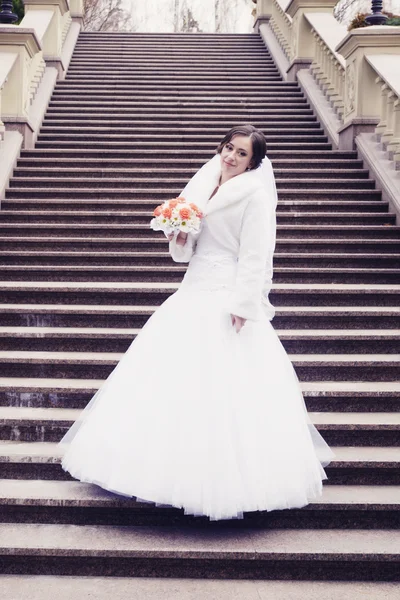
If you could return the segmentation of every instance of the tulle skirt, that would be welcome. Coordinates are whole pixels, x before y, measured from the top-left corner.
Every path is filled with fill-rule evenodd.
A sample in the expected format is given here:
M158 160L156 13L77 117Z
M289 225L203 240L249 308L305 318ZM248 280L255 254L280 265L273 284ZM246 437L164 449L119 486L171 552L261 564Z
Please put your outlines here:
M162 505L183 508L186 514L207 515L211 520L241 518L246 511L259 511L301 507L320 494L325 473L323 468L332 457L332 453L308 418L296 374L268 318L257 322L248 321L237 335L225 308L228 291L198 291L182 286L151 317L112 373L62 440L66 445L62 467L78 480L93 483L113 492Z

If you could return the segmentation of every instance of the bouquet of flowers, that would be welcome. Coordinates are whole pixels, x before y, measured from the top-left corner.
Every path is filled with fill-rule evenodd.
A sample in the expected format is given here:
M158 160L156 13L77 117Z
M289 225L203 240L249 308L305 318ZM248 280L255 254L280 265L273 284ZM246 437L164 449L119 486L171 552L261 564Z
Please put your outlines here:
M201 221L203 214L195 204L186 202L185 198L179 197L167 201L156 207L153 213L153 218L150 223L150 227L156 231L162 230L167 236L176 232L182 232L186 233L193 232L199 232L201 227Z

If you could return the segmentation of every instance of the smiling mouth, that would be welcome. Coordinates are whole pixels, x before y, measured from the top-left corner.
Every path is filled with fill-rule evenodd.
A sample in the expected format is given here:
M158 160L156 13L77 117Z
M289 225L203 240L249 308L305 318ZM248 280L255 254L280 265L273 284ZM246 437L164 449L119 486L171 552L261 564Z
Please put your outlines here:
M235 166L233 164L229 163L228 162L224 160L223 162L228 166L231 167Z

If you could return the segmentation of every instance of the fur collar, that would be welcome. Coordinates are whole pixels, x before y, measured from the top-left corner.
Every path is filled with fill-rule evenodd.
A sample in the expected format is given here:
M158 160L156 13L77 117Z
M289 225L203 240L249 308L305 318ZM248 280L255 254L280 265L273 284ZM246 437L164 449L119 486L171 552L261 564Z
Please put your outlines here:
M220 186L215 195L209 200L210 196L218 185L221 173L220 156L221 155L217 154L201 168L189 182L181 194L189 202L193 202L207 215L236 203L248 197L256 190L263 187L263 183L260 174L261 168L245 172L232 178Z

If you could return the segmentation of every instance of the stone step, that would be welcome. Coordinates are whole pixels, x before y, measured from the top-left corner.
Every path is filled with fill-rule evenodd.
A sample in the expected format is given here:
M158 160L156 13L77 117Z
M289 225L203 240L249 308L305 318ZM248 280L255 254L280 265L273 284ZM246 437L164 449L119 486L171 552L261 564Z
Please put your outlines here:
M26 265L30 267L34 265L49 266L61 265L66 266L79 266L90 267L99 265L110 266L144 266L149 265L160 266L176 266L166 248L164 252L118 251L101 252L97 250L89 252L81 251L40 251L26 250L22 251L0 250L0 266ZM274 267L310 267L314 269L319 266L325 268L351 268L366 267L389 268L393 269L400 264L400 254L388 253L326 253L276 252L274 256Z
M211 48L186 48L179 47L175 48L134 47L121 49L117 52L104 48L97 50L94 57L93 52L85 48L76 47L71 62L71 67L83 64L89 71L92 64L101 64L112 75L113 66L120 69L123 60L123 66L130 66L147 65L151 68L156 66L160 67L165 66L171 67L177 65L181 66L187 70L188 64L201 67L203 71L207 71L206 80L208 76L208 67L213 66L221 69L235 67L243 69L244 64L249 67L249 73L254 66L274 66L274 62L264 47L261 52L253 47L227 45L218 48L218 53L222 50L232 53L240 53L240 58L236 56L222 58L216 55L215 49ZM68 72L66 79L59 83L68 83Z
M215 44L211 39L209 44L178 44L174 43L168 44L149 44L137 44L121 45L117 47L113 44L104 43L101 47L88 44L84 46L76 45L71 63L82 57L92 61L94 56L98 59L100 57L105 57L115 60L120 58L120 66L125 64L126 60L133 56L143 59L147 59L149 63L159 60L167 64L174 58L185 62L187 67L193 59L210 60L221 65L228 65L239 61L239 55L242 60L242 68L247 59L253 62L271 60L271 56L265 46L259 43L248 43L226 42ZM221 56L226 53L232 56Z
M64 237L70 235L72 239L77 236L87 237L92 235L94 239L98 236L107 237L112 237L125 234L129 238L134 237L160 239L165 240L164 236L156 232L151 232L149 227L138 225L116 224L110 223L106 225L98 223L84 224L69 224L57 225L24 223L23 228L20 224L4 223L0 227L0 236L14 236L16 231L22 241L26 235L31 237L33 230L36 235ZM308 224L288 224L277 225L278 235L284 240L301 236L305 239L311 238L318 239L327 236L341 240L349 238L354 239L366 240L370 238L391 239L400 237L400 227L394 226L388 227L386 223L379 225L372 225L322 224L314 225Z
M21 199L62 200L66 201L70 199L76 202L89 200L106 201L145 201L153 206L179 194L182 187L177 185L173 188L142 187L137 185L130 189L113 187L111 181L108 188L104 189L91 186L91 179L86 179L86 187L78 187L75 181L74 186L52 187L50 191L45 187L11 187L6 190L6 200L13 199ZM340 188L334 187L336 183L332 182L330 189L316 188L309 187L309 182L303 182L299 180L297 190L294 184L288 187L285 182L279 187L279 202L308 202L312 201L323 202L336 201L343 202L381 202L382 194L380 190L370 189L357 189L356 187L348 189L344 186ZM52 182L58 184L57 179ZM74 190L70 194L68 190Z
M61 173L57 177L55 173L48 176L39 172L36 177L30 177L26 179L18 174L14 175L10 181L10 188L20 188L49 187L60 189L69 184L72 194L84 187L101 188L105 190L110 187L114 190L122 188L134 189L146 188L142 196L166 194L173 194L178 189L182 190L188 178L178 176L173 177L169 174L155 174L151 177L140 174L130 174L126 172L119 177L110 177L105 173L102 177L95 176L90 172L77 174L72 178ZM286 173L285 177L279 176L275 179L278 191L286 192L301 187L306 187L310 191L319 190L319 196L323 196L325 192L333 190L351 193L356 189L356 196L362 197L363 190L375 190L375 181L360 175L356 171L343 176L340 172L336 173L336 177L324 177L324 171L309 178L303 173L302 177L298 177L296 173ZM158 183L159 187L153 187ZM306 191L303 189L303 197ZM280 196L280 200L286 199Z
M121 85L128 83L140 86L151 85L157 85L169 87L186 85L191 87L202 86L210 86L215 85L219 87L232 86L239 85L240 87L246 84L250 89L263 87L269 82L280 82L281 78L277 67L272 67L262 74L244 73L233 74L227 72L214 74L214 72L208 73L206 79L202 73L181 74L178 69L175 73L164 74L147 72L145 74L127 70L112 70L103 71L99 73L95 71L88 73L87 70L69 71L66 81L71 85L80 84L85 81L87 82L89 87L99 82L99 75L101 75L101 80Z
M5 523L0 525L2 564L2 574L23 574L92 576L99 575L136 577L140 576L187 577L207 578L292 579L329 579L375 581L399 581L400 533L394 530L352 530L348 531L312 529L261 530L229 525L220 528L211 523L201 528L192 527L189 531L178 526L162 527L127 527Z
M102 90L101 94L92 89L85 91L72 88L55 88L52 97L51 102L63 103L68 102L73 103L78 102L78 106L90 102L95 103L99 98L113 99L114 106L134 106L138 105L147 106L157 103L163 105L167 104L174 105L180 104L199 106L237 106L240 102L241 106L270 107L281 108L287 104L295 104L299 107L304 106L309 106L308 100L300 90L293 88L279 89L274 82L273 89L269 86L268 93L255 93L246 96L243 92L240 97L231 93L227 96L222 94L216 95L210 92L198 94L182 92L180 94L168 93L164 90L157 96L154 91L146 92L142 90L138 93L129 94L122 90L115 89L113 94L106 90ZM112 104L107 101L107 105Z
M0 326L0 350L17 350L69 352L95 352L99 351L110 352L125 352L140 330L139 328L132 328L120 329L116 328L72 327L37 327L33 326L23 327ZM400 330L323 330L288 330L276 331L287 353L297 354L400 354Z
M74 61L79 57L84 56L88 56L92 57L94 52L97 57L107 57L123 59L132 56L137 56L150 61L160 59L165 63L169 64L169 59L174 57L180 59L184 56L186 65L190 64L191 60L197 57L206 59L209 58L219 64L230 64L237 61L236 57L239 53L242 60L242 67L248 57L252 61L263 59L270 58L267 49L258 43L247 43L243 44L233 43L225 43L213 44L211 41L210 44L201 44L198 46L194 44L178 44L174 43L158 45L159 44L139 44L125 45L117 47L113 44L105 44L100 47L87 45L84 47L77 45L74 54ZM222 52L227 53L236 54L231 58L221 57Z
M400 485L400 449L397 445L393 447L359 446L342 446L340 447L331 447L336 456L326 470L328 477L327 484L352 486L357 485ZM61 449L56 442L39 442L1 441L0 446L0 477L4 479L23 480L37 480L68 481L73 478L60 467ZM327 491L327 485L323 490Z
M222 62L211 55L197 55L192 53L190 59L190 66L178 55L169 54L168 58L157 55L145 56L140 52L124 53L124 60L123 67L129 70L136 70L140 72L151 73L163 72L164 68L170 72L188 74L201 73L205 80L215 71L229 73L236 72L243 72L244 61L234 59ZM86 53L77 53L71 60L65 82L69 83L69 73L76 71L92 73L95 68L103 71L105 76L113 73L113 71L121 68L121 57L109 54L106 58L102 55L95 57ZM276 69L274 61L267 56L257 58L246 53L246 65L249 69L244 75L255 72ZM203 76L206 69L207 77ZM62 82L58 81L57 86Z
M173 167L173 178L187 177L187 180L194 175L195 165L185 168L175 165L167 167L163 161L162 167L158 165L149 170L149 165L144 165L140 168L119 168L115 165L108 167L97 165L94 169L87 166L81 168L75 164L74 168L61 166L51 167L44 165L33 167L25 167L21 165L13 179L31 178L37 176L49 178L89 178L132 178L143 177L148 181L150 177L156 178L160 183L165 179L170 180ZM297 179L319 179L336 178L340 180L347 179L368 179L369 175L368 169L326 168L315 168L315 165L301 169L290 167L284 168L277 168L274 164L274 173L277 180L296 178Z
M149 230L153 211L129 210L103 210L99 209L91 210L84 209L71 211L60 210L56 211L42 210L5 210L0 212L0 224L39 224L43 223L66 224L80 223L89 225L99 223L117 223L135 225L140 228ZM284 211L279 205L276 214L277 224L294 223L311 223L378 224L385 224L396 223L396 214L387 212L388 204L381 205L378 203L372 206L363 206L364 210L355 211L353 203L347 210L343 210L340 204L335 206L336 210L329 211L329 206L320 206L318 211L313 210L312 206L305 206L310 210L301 210L298 205L295 210L286 210L292 206L286 206Z
M21 227L21 231L32 226L44 227L49 226L59 227L59 231L64 227L80 225L83 227L121 225L137 231L137 235L151 232L150 225L151 215L142 216L134 211L71 211L69 213L61 211L5 211L0 213L0 231L5 228ZM387 212L333 212L323 211L319 212L305 211L277 211L276 215L278 226L297 225L313 225L317 224L332 225L344 224L349 226L360 225L394 225L396 221L396 214Z
M180 95L175 98L160 96L156 99L150 97L146 99L142 96L138 98L115 95L115 102L99 107L97 99L83 98L78 97L73 100L69 97L63 100L58 96L52 96L48 106L49 113L53 110L67 111L72 115L83 110L87 110L103 114L102 110L110 112L117 110L134 110L138 112L144 111L156 114L164 110L175 110L190 111L195 114L214 113L221 114L226 111L231 112L253 111L263 114L283 114L287 111L298 111L311 110L307 99L301 95L291 96L281 95L277 100L275 92L270 97L266 97L261 100L257 98L248 97L237 100L224 97L216 98L204 97L201 101L190 98L185 98Z
M50 134L63 134L78 135L82 133L114 135L116 131L119 137L123 137L127 134L134 134L135 138L149 136L153 137L155 142L166 137L173 139L185 138L189 136L194 139L206 139L216 135L221 139L228 128L234 125L238 119L215 120L215 116L209 123L207 119L195 120L191 117L180 114L178 120L175 115L173 119L149 120L149 116L145 114L145 118L138 116L131 116L130 120L94 119L72 119L64 120L46 118L41 128L41 135ZM289 114L287 120L283 121L276 117L272 120L267 120L261 117L252 119L252 124L262 130L270 142L279 141L278 133L283 140L291 136L324 135L319 123L308 117L298 120ZM175 132L175 127L178 132L183 129L182 134ZM209 129L205 135L204 131L205 128Z
M12 351L0 351L0 377L33 377L92 379L106 379L122 357L121 353L91 352L58 352ZM400 355L394 354L360 354L313 354L294 354L291 358L294 367L298 376L301 381L385 381L394 382L398 376L400 365ZM394 433L388 430L388 436L390 440ZM396 433L397 444L400 440L400 436ZM396 443L392 441L389 445Z
M207 141L212 144L218 144L229 128L237 123L237 119L215 119L208 121L202 118L198 119L184 115L175 115L175 119L166 119L161 116L158 120L154 117L151 121L148 114L143 118L139 115L130 117L129 122L109 120L90 119L60 120L55 122L51 119L46 120L41 129L40 137L44 139L51 133L58 133L62 139L67 134L76 134L79 140L79 134L91 132L95 140L95 134L106 135L110 139L114 138L143 140L150 139L154 141ZM297 142L296 137L308 138L325 141L324 132L319 123L307 116L299 121L293 116L288 113L286 121L281 121L277 115L272 120L267 120L260 116L252 119L252 123L261 129L267 138L269 145L280 140Z
M142 266L134 265L40 265L20 264L18 265L0 265L0 278L5 281L84 281L105 282L109 281L130 282L180 282L186 270L183 266L166 265L160 266L146 265ZM400 284L400 267L360 267L346 266L342 267L326 266L297 266L274 266L274 281L281 283L313 283L317 282L346 283L363 283Z
M63 149L79 151L85 149L93 152L93 141L78 139L69 141L67 133L64 137L60 135L55 141L51 136L47 139L38 139L35 145L36 149L65 150ZM269 144L269 148L274 151L289 151L294 154L297 150L301 150L316 151L314 150L326 151L331 150L331 144L318 137L320 141L316 142L308 141L303 141L299 138L296 142L280 142ZM180 137L180 141L160 142L157 143L158 151L168 146L169 149L181 149L182 154L188 152L190 156L194 150L205 149L208 157L212 154L219 139L212 142L196 142L192 140L192 136L190 136L190 140L183 143ZM105 140L103 135L101 141L102 147L102 151L123 150L124 157L128 151L137 150L137 143L116 141L110 141L109 136ZM140 146L145 150L151 148L154 153L154 141L146 140L140 142ZM99 153L95 151L96 156Z
M317 382L299 382L308 410L319 412L366 412L370 413L379 412L399 412L400 406L400 382L356 382L321 381ZM103 380L26 378L22 377L14 378L0 378L0 406L30 407L43 408L84 408L102 384Z
M41 149L37 146L33 150L21 150L21 158L50 159L75 161L79 159L84 159L86 164L86 159L106 160L110 159L116 161L120 164L127 160L133 160L135 165L142 161L146 164L149 159L153 160L158 158L167 161L171 158L176 160L189 159L201 160L202 165L213 155L207 149L195 148L189 149L185 146L184 151L178 147L166 148L154 148L144 147L140 149L133 147L128 155L123 151L117 149L91 148L87 149L65 148ZM338 161L357 160L356 152L339 152L331 150L312 151L300 148L296 150L268 150L268 156L273 161L278 160L300 162L311 160L316 164L318 160L329 161L329 165L335 167Z
M166 239L159 236L146 238L129 237L99 238L92 238L54 237L48 235L41 237L14 237L0 236L0 251L24 252L53 251L55 247L60 251L66 251L75 253L91 251L112 253L122 251L149 251L153 252L168 251L168 243ZM287 239L278 238L276 245L276 252L286 252L293 253L297 249L302 253L310 253L321 252L325 255L343 252L361 256L365 253L398 253L399 247L399 239L332 239L328 237L324 239L303 239L299 238ZM3 200L3 206L20 206L30 201L18 200ZM43 200L40 203L47 202L51 204L59 201ZM68 200L60 200L62 204ZM72 199L70 204L74 205Z
M278 130L284 134L296 129L305 130L321 130L320 125L312 115L298 115L288 111L284 114L270 115L272 116L242 114L236 115L215 115L211 114L199 115L194 119L191 113L182 113L176 109L165 115L164 111L157 117L153 115L154 121L149 119L152 115L147 113L143 115L132 112L121 115L117 113L104 114L100 117L99 115L75 114L73 118L69 115L48 115L43 122L41 131L46 132L51 130L56 132L86 130L107 131L115 128L119 131L124 132L132 130L142 133L159 129L172 129L176 124L179 128L186 124L189 132L199 130L206 125L210 127L210 134L216 132L219 127L224 128L231 123L250 119L254 125L264 130L266 135Z
M215 579L162 578L163 598L170 600L185 600L189 598L205 600L230 600L237 598L248 600L318 600L322 599L361 600L368 598L376 600L398 600L398 584L388 582L380 582L298 581L268 581L256 580L252 581L232 579L219 580ZM160 600L160 579L156 577L91 577L23 575L0 575L0 584L3 594L3 600L15 600L18 594L31 600L46 600L50 594L60 600L71 600L71 598L89 598L91 594L97 600L107 600L111 597L120 598L130 598L134 600Z
M55 133L60 141L66 143L73 137L78 142L86 142L92 145L101 140L104 148L109 144L123 143L128 145L134 143L134 145L147 143L153 146L162 142L166 145L170 145L174 142L182 145L183 141L189 147L197 146L202 143L204 147L210 147L210 152L214 151L224 134L216 132L211 139L209 134L203 134L204 126L194 126L191 133L189 128L182 122L179 126L185 132L170 134L164 127L164 133L158 128L151 129L147 128L141 132L136 128L137 133L112 133L109 127L104 130L99 129L91 131L85 131L80 128L75 129L66 127L63 131L52 128L47 129L43 127L38 137L38 142L55 141ZM279 129L267 132L265 127L263 131L268 134L269 144L273 147L284 148L290 143L298 146L302 143L307 144L322 144L321 148L324 148L324 144L328 144L328 139L322 130L314 129L289 129L282 135L276 133ZM227 129L232 125L228 124Z
M157 60L150 60L150 55L146 70L145 65L137 64L132 64L132 60L123 65L116 63L115 58L111 58L106 64L88 59L72 60L65 81L72 81L77 78L83 78L87 76L92 79L94 74L101 73L105 79L112 78L127 77L131 76L141 78L145 80L158 77L162 80L169 78L176 79L198 80L207 81L212 80L218 76L234 77L241 75L245 81L250 81L254 79L261 80L263 75L267 73L279 73L279 72L273 61L266 59L262 65L260 64L258 68L246 69L246 65L239 65L232 63L221 64L221 62L215 62L213 68L207 68L207 74L205 77L204 66L191 68L190 62L180 68L176 68L173 64L168 64L168 61L162 61L165 68L154 66ZM197 57L193 55L194 63ZM159 57L151 57L156 59Z
M76 167L76 158L72 156L61 157L58 153L52 156L50 152L39 155L38 151L34 152L27 151L22 153L25 157L18 159L18 172L40 168L49 171L56 168L61 172L72 169ZM160 160L155 156L141 157L120 159L103 157L100 155L97 159L88 157L85 160L85 169L109 170L113 172L116 168L128 169L160 169ZM314 159L312 167L315 171L323 170L327 172L360 171L362 170L362 161L351 159ZM164 157L162 163L166 170L172 170L176 172L183 169L193 170L202 166L205 161L200 155L198 158L170 158ZM280 168L282 173L293 171L298 163L298 159L276 159L272 161L275 173ZM307 164L301 172L310 172Z
M126 103L122 102L106 107L100 107L94 103L88 102L74 103L68 102L52 101L47 109L46 120L61 119L82 119L86 117L92 119L101 119L105 117L109 119L128 119L133 116L161 116L165 119L171 116L176 118L176 114L191 116L195 113L197 118L219 118L223 116L230 119L236 118L241 119L245 116L247 118L260 117L267 121L273 121L278 118L283 121L290 120L296 117L301 121L306 120L315 120L312 109L307 105L299 103L280 103L276 106L267 106L264 102L258 106L254 105L239 104L227 105L223 103L213 104L207 107L193 103L170 102L162 103ZM72 116L72 108L74 108Z
M2 212L3 220L8 220L14 214L16 218L25 216L40 217L47 215L60 215L60 217L74 215L78 211L92 212L99 211L112 211L116 213L120 211L130 211L137 221L145 217L149 223L155 204L153 199L107 200L57 199L53 200L45 199L12 199L6 198L2 203ZM376 201L369 197L364 201L359 197L354 200L344 200L334 201L326 199L316 200L284 200L278 201L278 209L279 213L308 212L361 212L372 212L387 213L389 204L381 200ZM71 211L65 210L71 207Z
M105 102L111 98L115 101L130 99L134 100L142 97L145 99L158 98L162 101L165 99L178 98L182 100L191 99L195 98L199 101L203 102L203 98L207 96L210 101L221 99L228 95L232 98L242 99L245 92L250 92L246 86L239 90L235 85L234 89L226 88L224 89L200 87L193 89L183 86L179 93L175 86L169 89L167 88L160 89L155 85L152 89L151 86L138 88L133 85L113 86L113 91L109 90L110 86L97 87L93 85L90 87L83 85L79 86L76 84L72 86L60 88L56 88L53 93L53 99L58 100L72 100L76 97L81 100L96 99ZM251 90L252 99L262 101L267 97L278 101L283 95L293 100L295 98L304 98L303 93L296 89L291 89L286 86L282 87L278 82L256 89Z
M2 479L0 483L0 503L3 522L33 523L116 526L146 526L150 525L167 526L180 524L185 526L202 524L207 527L209 520L184 516L180 509L168 508L160 508L133 499L123 498L95 486L74 481L47 481ZM376 529L388 527L392 530L400 525L400 486L325 486L322 496L303 509L246 514L240 529L253 523L260 527L283 529L293 528L306 529L313 527L332 529L343 527L354 529L372 528Z
M111 283L81 282L34 282L0 281L1 302L0 307L3 312L14 311L13 304L29 303L25 308L43 308L43 305L66 308L70 305L86 305L84 308L94 305L96 310L102 311L102 305L111 311L113 306L118 306L123 310L127 307L131 307L135 314L139 310L157 307L178 289L179 284L172 282L149 283L143 282L115 282ZM364 307L372 320L381 311L392 314L400 305L399 285L359 284L280 284L274 283L270 296L272 302L279 310L287 308L286 312L280 312L281 316L290 314L296 316L296 311L303 312L302 316L323 313L326 309L332 317L334 313L340 313L341 318L353 314L360 317ZM368 325L367 329L375 328Z
M278 75L275 77L269 77L268 80L255 83L250 83L243 81L240 83L217 81L216 82L205 80L188 84L184 81L159 82L155 77L153 82L148 82L133 78L121 82L117 79L103 77L100 79L96 77L93 82L87 82L85 77L78 80L59 82L56 92L67 94L71 92L84 91L86 95L94 92L101 93L110 91L110 87L114 88L116 92L132 92L133 95L138 96L142 93L150 94L155 92L168 95L168 91L174 95L178 95L181 90L187 95L212 94L216 94L220 95L224 94L237 97L241 94L255 95L267 94L271 91L291 91L289 87L282 83ZM294 93L298 92L295 88Z
M124 327L133 328L142 327L155 308L151 306L99 305L92 304L84 305L63 305L57 303L70 294L39 294L37 289L38 304L0 304L0 326L14 326L89 327ZM323 329L400 329L400 311L398 307L376 307L365 306L361 308L349 307L331 307L327 308L299 307L288 306L277 309L273 325L278 329L296 329L300 328ZM32 301L36 294L29 296L25 291L4 293L4 299L20 297ZM69 282L57 282L61 285L67 286ZM45 304L46 299L55 304ZM91 297L93 303L99 298ZM55 285L57 281L50 284Z

